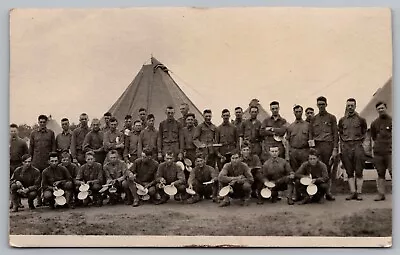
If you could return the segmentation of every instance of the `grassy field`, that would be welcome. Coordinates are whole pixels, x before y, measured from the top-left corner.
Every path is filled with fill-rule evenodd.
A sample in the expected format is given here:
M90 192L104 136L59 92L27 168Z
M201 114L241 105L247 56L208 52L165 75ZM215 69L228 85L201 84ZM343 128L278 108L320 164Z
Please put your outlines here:
M373 195L364 195L364 201L345 201L345 195L337 196L337 201L320 204L312 204L288 206L285 200L272 204L257 205L254 200L248 207L243 207L235 203L225 208L220 208L208 200L194 205L181 204L174 201L158 206L146 204L136 208L129 206L122 205L85 208L78 208L74 210L41 208L31 212L26 209L17 213L12 213L10 217L10 233L18 235L22 234L35 235L177 235L252 236L364 236L379 237L392 235L392 206L391 195L388 195L387 200L382 202L373 202Z

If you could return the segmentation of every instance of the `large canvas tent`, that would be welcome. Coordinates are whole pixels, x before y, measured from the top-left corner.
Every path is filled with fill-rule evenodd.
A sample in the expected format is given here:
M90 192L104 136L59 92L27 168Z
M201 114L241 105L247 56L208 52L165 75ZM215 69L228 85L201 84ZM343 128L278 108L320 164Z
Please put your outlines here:
M392 116L393 103L392 100L392 78L389 78L387 82L385 83L383 87L379 88L373 96L369 103L368 103L360 113L360 116L364 117L366 120L369 128L373 120L375 120L378 116L378 114L375 106L377 102L382 101L386 102L387 106L387 110L388 114Z
M144 64L134 79L123 93L108 111L117 119L121 128L124 122L124 117L128 114L132 115L133 119L138 119L138 112L141 107L147 109L148 114L152 113L155 117L155 124L157 128L160 122L166 118L165 112L166 106L170 105L175 108L175 118L177 119L181 117L179 110L180 103L187 103L189 106L189 112L194 113L199 123L203 120L202 114L189 98L184 93L170 75L168 68L152 56L151 60L151 64Z
M260 104L258 99L252 99L249 104L249 107L244 111L243 115L243 119L249 119L250 117L250 107L254 105L258 107L259 111L257 118L257 119L261 121L261 122L268 117L270 117L270 114L263 108L261 104Z
M62 128L61 127L57 122L57 121L53 119L51 115L48 116L47 128L52 130L55 134L56 135L57 135L62 132Z

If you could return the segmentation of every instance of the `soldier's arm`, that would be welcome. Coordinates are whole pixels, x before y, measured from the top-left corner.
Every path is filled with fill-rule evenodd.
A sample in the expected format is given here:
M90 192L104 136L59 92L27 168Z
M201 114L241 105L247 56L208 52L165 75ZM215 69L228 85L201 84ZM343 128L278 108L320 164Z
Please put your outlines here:
M244 174L248 182L251 184L254 182L254 178L252 174L251 173L251 169L245 164L242 165L246 168L245 169Z
M112 178L107 165L105 165L103 169L103 173L107 182L108 182L112 180Z
M288 124L286 120L284 119L282 119L282 126L278 128L274 128L274 133L280 136L284 136L286 132Z
M377 137L377 131L375 123L375 121L373 122L372 123L370 127L371 137L373 141L375 141Z
M304 177L305 173L306 165L304 162L295 173L295 177L299 179L303 177Z
M322 177L316 179L319 181L324 182L328 181L329 177L326 165L325 164L321 164L322 172Z
M196 146L196 144L198 145L202 144L202 143L199 139L201 135L201 126L199 126L195 127L195 128L193 136L193 142Z
M90 144L92 136L91 137L90 133L86 134L86 135L83 142L82 147L83 151L86 152L90 151L93 149L90 146Z
M336 117L332 115L332 127L333 137L334 149L337 149L338 147L338 128L337 121Z
M27 187L29 191L37 190L40 186L41 185L40 181L41 183L41 177L40 172L38 169L36 172L35 170L34 179L34 184L31 186Z
M143 129L140 133L138 141L138 147L137 151L138 153L138 157L142 157L141 156L143 149L143 141L144 135L144 131Z
M51 137L51 141L52 151L55 152L56 150L56 145L55 136L54 132L52 132Z
M76 131L75 129L72 133L71 138L71 142L70 146L71 154L74 160L75 159L77 158L76 145Z
M366 120L365 118L361 118L361 132L363 136L363 140L366 138L367 130L368 129Z
M219 174L218 178L219 182L226 183L228 183L235 179L236 178L227 176L228 171L227 166L229 164L225 164L222 169L220 173Z

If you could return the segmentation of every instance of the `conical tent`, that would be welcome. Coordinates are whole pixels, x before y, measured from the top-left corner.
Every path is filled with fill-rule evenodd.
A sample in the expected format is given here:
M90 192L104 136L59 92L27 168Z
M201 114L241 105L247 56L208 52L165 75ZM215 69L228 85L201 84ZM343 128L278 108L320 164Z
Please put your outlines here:
M143 108L147 109L147 113L155 115L155 126L158 128L159 123L166 119L165 109L169 104L175 108L175 118L177 119L181 117L179 110L180 103L187 103L189 106L189 112L194 113L199 123L203 120L202 114L189 98L185 94L169 74L167 67L153 57L151 59L151 64L143 65L141 69L134 79L120 97L112 106L109 111L112 115L118 119L119 127L122 127L126 115L131 114L134 120L138 119L139 109Z
M263 108L261 104L260 104L258 99L252 99L249 104L249 107L244 111L243 115L243 119L249 119L250 117L250 107L254 105L258 107L259 111L257 119L261 121L261 122L265 119L271 116L270 115L264 108Z
M61 127L57 122L56 120L52 119L52 117L50 114L48 117L47 128L52 130L55 134L56 135L57 135L62 132L62 128Z
M364 108L360 113L360 116L364 117L366 119L368 127L370 127L370 125L378 116L378 114L376 110L376 103L380 101L386 102L387 106L387 110L388 114L392 116L393 103L392 98L392 78L388 78L390 79L385 83L383 87L379 88L370 101Z

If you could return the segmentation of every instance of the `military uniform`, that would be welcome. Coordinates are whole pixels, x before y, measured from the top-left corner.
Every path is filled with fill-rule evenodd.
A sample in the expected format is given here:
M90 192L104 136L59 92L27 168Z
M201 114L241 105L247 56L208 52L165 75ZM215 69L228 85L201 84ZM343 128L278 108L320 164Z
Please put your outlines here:
M53 207L55 203L53 194L54 188L54 183L59 181L60 182L56 187L63 189L65 193L65 197L68 205L71 205L72 200L73 186L73 181L71 176L68 170L64 167L58 164L55 168L50 166L44 170L42 174L42 178L41 187L43 191L44 203L48 202L51 207Z
M262 158L264 161L268 160L270 157L269 151L270 147L277 146L279 149L279 157L285 158L285 148L282 141L276 141L273 136L276 135L282 137L286 134L286 127L287 121L278 114L277 118L272 117L267 117L262 123L260 130L260 136L263 137L263 142L262 149L263 147ZM273 131L269 130L266 130L266 128L273 128Z
M71 148L70 148L73 159L76 159L82 166L85 162L85 154L83 150L83 144L86 136L90 131L89 127L80 125L72 132L71 144Z
M209 124L205 122L202 123L196 127L193 138L195 142L202 143L208 146L204 148L198 148L197 151L202 153L203 155L206 159L206 164L210 166L215 167L216 162L217 158L217 149L213 147L213 145L216 141L216 132L217 128L214 124L210 123L210 124Z
M41 176L40 171L36 168L32 166L26 168L22 166L16 169L13 174L10 181L11 185L10 187L11 191L11 199L13 206L14 211L18 211L18 206L21 202L21 198L28 198L28 203L30 208L33 209L35 208L33 202L33 201L37 196L39 187L40 189L41 181ZM19 192L17 191L24 188L26 188L29 190L25 193Z
M317 193L313 197L314 201L318 201L323 198L326 192L328 187L327 182L329 179L329 177L326 165L319 160L315 166L311 165L308 161L302 164L295 174L296 182L295 180L296 190L302 195L300 196L305 197L305 201L309 202L309 196L306 191L306 186L300 183L300 178L311 175L312 179L316 179L314 184L316 185L318 189Z
M214 168L205 164L202 168L198 167L199 166L194 167L190 173L188 180L188 185L193 187L193 189L196 193L192 198L192 203L201 200L203 196L206 198L212 196L214 202L217 200L218 184L218 171ZM203 184L204 182L208 182L213 180L213 183L209 184Z
M182 136L182 129L180 123L174 119L170 120L168 120L168 119L161 122L159 128L158 142L157 143L158 148L158 152L163 154L164 156L166 152L170 151L174 153L175 157L176 158L178 154L182 152L183 147L180 143L180 136Z
M299 120L295 120L287 129L287 138L289 145L289 158L292 169L295 171L299 168L302 163L308 160L308 155L309 147L308 143L309 135L309 123L301 119Z

